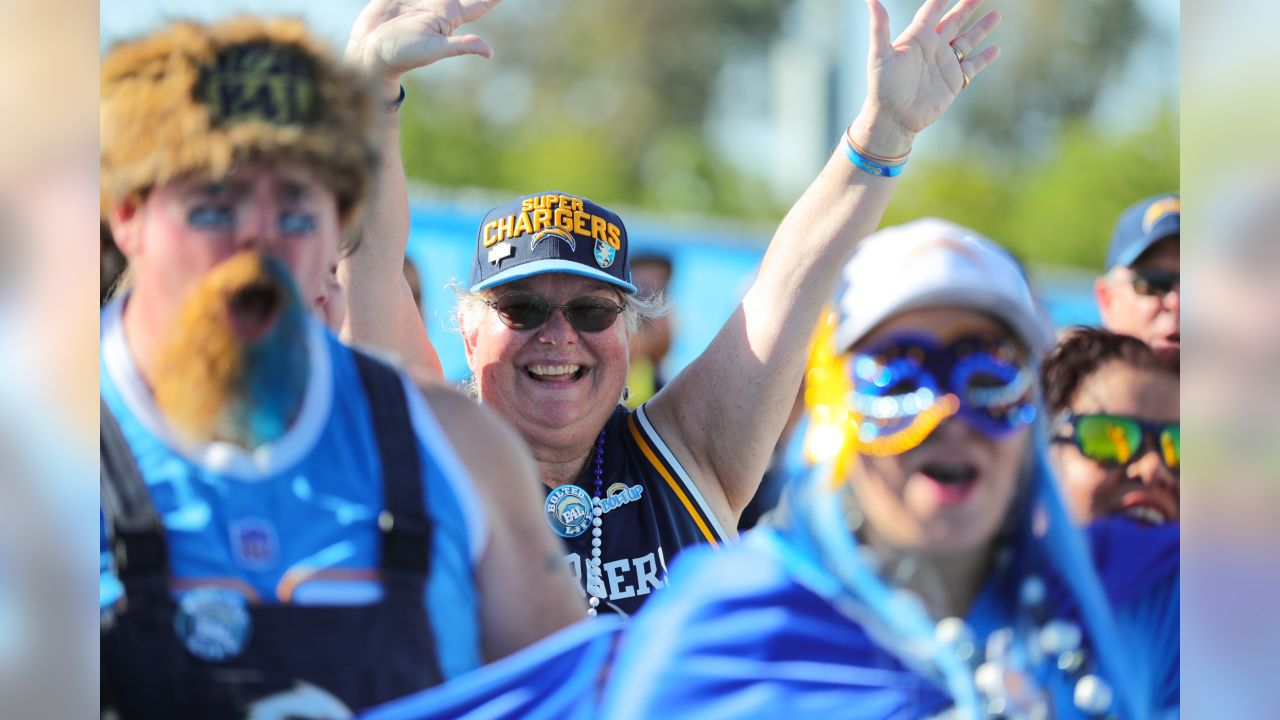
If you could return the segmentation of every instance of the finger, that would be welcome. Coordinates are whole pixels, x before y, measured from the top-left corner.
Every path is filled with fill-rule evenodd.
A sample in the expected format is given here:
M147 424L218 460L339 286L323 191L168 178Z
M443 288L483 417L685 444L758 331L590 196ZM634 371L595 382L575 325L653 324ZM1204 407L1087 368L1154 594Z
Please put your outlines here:
M936 26L941 20L944 12L949 0L925 0L924 4L918 9L914 19L915 22L931 28Z
M878 0L867 0L869 15L870 37L870 51L873 56L879 56L887 53L891 47L892 39L890 35L889 18L887 11Z
M942 19L936 26L936 30L945 42L949 42L956 38L964 26L981 5L984 0L960 0Z
M1001 17L997 11L991 11L951 41L951 44L967 55L970 51L979 46L982 42L1000 23Z
M971 81L980 73L993 63L999 56L1001 51L999 46L991 46L976 55L972 57L967 57L961 65L962 72L969 77Z
M387 9L385 0L372 0L360 12L353 24L348 37L347 53L349 58L357 57L361 44L368 42L370 36L375 33L378 27L384 20Z
M446 57L453 57L470 54L479 55L490 59L493 54L493 49L486 41L476 35L462 35L460 36L450 36L444 39L447 50Z
M461 8L463 22L470 22L484 15L494 7L498 5L501 0L472 0L468 2L464 2Z
M385 0L371 0L361 11L353 23L352 30L353 35L357 33L366 34L379 23L385 10Z

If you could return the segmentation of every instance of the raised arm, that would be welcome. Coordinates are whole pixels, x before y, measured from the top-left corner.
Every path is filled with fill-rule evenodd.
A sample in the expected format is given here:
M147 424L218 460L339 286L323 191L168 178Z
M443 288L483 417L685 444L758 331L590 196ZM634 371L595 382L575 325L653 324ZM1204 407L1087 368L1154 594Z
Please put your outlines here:
M648 412L658 431L692 475L722 521L732 526L754 493L798 391L807 353L807 345L822 307L832 296L841 267L858 242L876 229L897 184L896 178L874 175L853 165L841 143L820 173L783 219L769 246L757 277L741 304L705 351L648 403ZM909 153L915 136L940 117L969 82L998 56L999 48L976 49L1000 19L994 11L960 32L983 0L961 0L948 12L948 0L925 0L908 28L895 40L890 38L888 13L878 0L868 0L871 38L868 65L868 98L848 130L848 137L867 154L892 159Z
M347 293L347 312L341 333L344 340L394 353L416 379L439 379L442 375L440 362L402 272L410 220L404 168L401 160L398 112L388 112L382 131L382 157L366 218L361 242L357 250L340 263L338 276ZM361 12L353 25L346 52L347 61L364 70L377 84L388 106L399 96L403 73L448 57L464 55L492 56L492 48L478 36L453 34L458 27L483 15L500 0L372 0Z

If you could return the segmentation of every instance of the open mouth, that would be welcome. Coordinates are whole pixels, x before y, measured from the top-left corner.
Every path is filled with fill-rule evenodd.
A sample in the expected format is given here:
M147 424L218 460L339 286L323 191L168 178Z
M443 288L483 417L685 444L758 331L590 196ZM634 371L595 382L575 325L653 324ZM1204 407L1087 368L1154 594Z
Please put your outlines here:
M1154 503L1144 499L1135 499L1123 503L1119 510L1119 514L1145 524L1152 525L1166 524L1170 519L1166 512Z
M978 476L978 467L972 463L961 461L936 461L925 464L919 472L935 484L940 499L945 503L957 503L963 501L975 487Z
M280 314L284 299L279 289L273 284L265 282L255 282L232 292L227 303L228 312L233 330L244 341L257 341L270 332Z
M532 364L524 368L527 375L535 381L547 383L566 384L573 383L581 379L590 371L586 368L577 364Z

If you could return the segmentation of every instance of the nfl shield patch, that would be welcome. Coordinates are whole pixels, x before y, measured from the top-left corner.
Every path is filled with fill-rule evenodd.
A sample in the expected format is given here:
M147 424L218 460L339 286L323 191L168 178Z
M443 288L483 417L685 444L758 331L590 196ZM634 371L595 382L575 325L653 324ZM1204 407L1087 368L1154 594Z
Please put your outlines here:
M273 525L265 520L256 518L247 518L231 524L231 538L233 551L237 562L248 569L261 570L275 568L279 562L278 540Z
M594 254L595 259L599 267L603 268L607 268L613 264L616 254L616 250L604 240L596 239L595 243Z

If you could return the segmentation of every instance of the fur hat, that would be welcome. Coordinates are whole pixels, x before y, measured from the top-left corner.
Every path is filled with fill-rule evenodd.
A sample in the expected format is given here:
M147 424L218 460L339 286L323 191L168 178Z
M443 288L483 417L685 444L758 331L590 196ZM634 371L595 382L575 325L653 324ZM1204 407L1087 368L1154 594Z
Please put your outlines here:
M101 62L101 191L104 211L143 190L192 174L218 178L239 164L261 160L303 162L337 197L340 219L348 241L353 237L378 158L373 94L365 79L344 65L297 20L240 18L209 25L180 21L140 39L116 45Z

